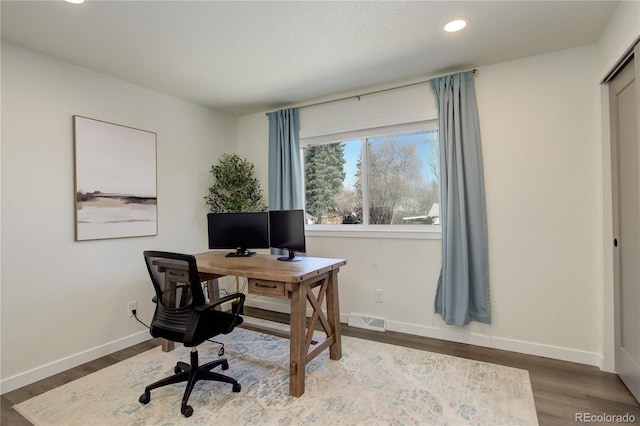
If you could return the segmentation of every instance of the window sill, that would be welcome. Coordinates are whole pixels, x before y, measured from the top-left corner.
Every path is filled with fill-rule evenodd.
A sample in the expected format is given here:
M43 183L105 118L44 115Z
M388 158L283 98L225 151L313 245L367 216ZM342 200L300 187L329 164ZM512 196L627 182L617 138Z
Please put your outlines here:
M412 239L441 240L441 230L440 226L421 227L417 229L413 226L408 227L399 225L397 226L371 226L365 227L357 225L341 225L337 226L325 225L306 225L305 230L306 237L328 237L351 238L401 239Z

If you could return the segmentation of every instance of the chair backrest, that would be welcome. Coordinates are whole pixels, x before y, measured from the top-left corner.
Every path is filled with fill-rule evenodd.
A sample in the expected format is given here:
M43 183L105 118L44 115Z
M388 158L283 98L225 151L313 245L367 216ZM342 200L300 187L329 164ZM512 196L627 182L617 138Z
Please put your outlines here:
M182 341L187 328L189 317L196 306L202 305L206 303L196 263L195 257L191 255L158 251L144 251L145 262L156 293L154 300L157 304L150 328L151 335L155 337L162 337L174 341Z

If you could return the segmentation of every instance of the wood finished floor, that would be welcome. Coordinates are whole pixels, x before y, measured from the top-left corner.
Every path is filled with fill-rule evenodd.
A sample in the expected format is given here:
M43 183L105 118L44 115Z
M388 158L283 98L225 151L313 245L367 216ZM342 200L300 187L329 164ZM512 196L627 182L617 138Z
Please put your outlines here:
M635 424L640 424L640 404L636 401L617 375L603 372L595 367L517 353L451 342L388 331L383 333L351 327L342 324L342 335L378 341L418 349L529 370L538 417L540 425L564 425L575 424L575 413L582 413L620 415L629 414L635 416ZM11 408L13 405L147 350L159 345L159 339L153 339L74 368L3 395L1 399L1 413L0 424L10 426L31 425L28 421ZM250 308L246 308L245 314L274 321L288 323L288 315Z

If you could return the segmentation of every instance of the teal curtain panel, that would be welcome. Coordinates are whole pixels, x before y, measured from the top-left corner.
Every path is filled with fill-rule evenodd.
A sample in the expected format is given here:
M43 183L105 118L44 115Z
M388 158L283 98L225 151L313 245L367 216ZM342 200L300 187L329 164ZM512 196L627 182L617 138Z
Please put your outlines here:
M299 126L298 111L295 107L274 112L268 114L269 124L269 210L303 209L302 173L300 161Z
M441 218L442 234L442 267L436 291L435 311L441 315L446 324L462 326L472 321L490 323L490 302L486 208L479 122L473 72L469 71L436 78L430 82L437 100L439 133Z

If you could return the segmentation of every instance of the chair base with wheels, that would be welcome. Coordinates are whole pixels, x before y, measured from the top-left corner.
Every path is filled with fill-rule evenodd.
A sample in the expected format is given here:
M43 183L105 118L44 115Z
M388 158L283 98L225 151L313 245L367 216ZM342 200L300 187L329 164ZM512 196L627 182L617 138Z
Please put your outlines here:
M195 347L191 349L191 365L183 362L178 362L174 369L175 375L165 378L147 386L144 393L139 397L139 402L146 404L150 402L151 396L150 394L151 390L168 385L183 382L187 382L187 384L182 401L181 412L185 417L190 417L193 413L193 408L188 404L188 400L193 389L197 381L204 380L225 382L233 385L232 392L241 392L241 386L235 379L221 374L209 371L214 368L220 366L222 370L227 370L229 367L227 359L219 359L199 366L198 352Z

